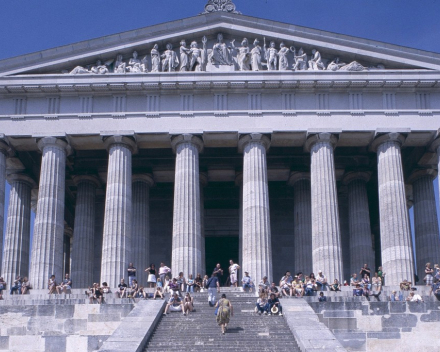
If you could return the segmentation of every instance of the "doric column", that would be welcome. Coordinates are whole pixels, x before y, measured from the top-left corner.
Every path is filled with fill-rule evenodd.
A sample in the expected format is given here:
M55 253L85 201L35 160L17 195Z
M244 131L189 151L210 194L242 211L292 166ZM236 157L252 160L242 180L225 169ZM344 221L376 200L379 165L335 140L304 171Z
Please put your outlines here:
M132 191L133 196L132 203L133 214L132 219L132 238L131 243L132 253L129 261L132 262L137 269L137 279L141 285L146 285L148 277L148 275L144 270L149 267L150 249L150 222L149 199L150 189L154 184L152 176L148 174L137 174L132 177Z
M132 153L136 150L136 146L132 139L118 135L110 137L105 140L109 155L107 179L104 222L102 253L101 270L101 282L106 281L110 287L116 287L119 283L121 278L125 277L127 268L131 257L132 211Z
M433 181L437 175L437 171L432 169L415 170L408 181L412 183L413 188L414 224L415 231L416 253L419 283L423 283L425 264L431 262L431 267L438 262L440 255L440 242L438 221Z
M199 137L189 134L184 134L173 137L171 143L176 154L175 173L174 196L173 225L172 250L172 271L176 276L179 272L183 272L186 277L190 274L195 275L202 270L201 242L200 189L199 164L199 154L203 148L203 142Z
M343 276L343 270L341 248L341 243L336 185L334 158L334 148L338 139L333 135L328 133L322 133L311 136L306 143L306 147L311 153L311 188L312 220L312 251L313 269L316 274L321 269L331 283L335 279L341 280Z
M3 243L4 214L5 193L6 175L6 158L10 153L11 149L7 143L0 139L0 273L3 272L1 264L2 263Z
M66 142L60 139L52 137L44 137L38 141L38 146L42 153L42 157L40 173L38 199L37 205L38 211L35 218L31 261L30 280L32 280L33 287L37 289L46 289L49 277L54 274L57 280L61 280L63 276L63 259L64 225L65 189L65 170L67 151L69 147Z
M18 274L22 277L29 275L29 260L30 238L30 214L31 210L30 206L31 190L35 183L33 179L23 174L13 174L8 176L8 181L10 185L9 201L6 230L5 234L2 270L5 281L9 284L13 282Z
M101 282L101 265L102 255L103 233L104 224L105 208L105 190L97 189L96 195L95 208L95 223L94 250L93 273L93 282Z
M440 169L440 137L437 137L432 143L429 149L432 152L436 153L437 159L437 171L439 171ZM438 193L439 191L438 198L440 202L440 177L437 177L438 185Z
M372 145L373 150L377 151L378 175L379 201L382 262L383 268L387 275L386 280L386 285L398 285L404 278L413 281L414 277L412 245L411 244L411 235L407 210L401 156L401 145L405 138L400 133L389 133L376 138Z
M72 178L77 187L77 191L73 234L71 276L76 288L88 288L93 282L94 245L95 227L95 204L96 188L100 185L99 181L95 176L85 175L79 175Z
M311 198L310 173L306 172L292 172L289 179L288 184L293 186L294 192L294 264L295 272L302 271L304 275L308 275L313 271L312 254L312 230L311 207Z
M31 191L31 209L35 214L37 213L38 197L38 188L33 188Z
M63 273L70 273L71 265L71 253L73 234L73 229L65 223L64 233L63 254L64 258Z
M273 280L270 217L266 152L270 146L270 142L269 138L261 134L253 133L251 134L242 136L239 141L239 150L244 153L243 168L243 206L242 223L243 241L242 245L243 255L243 268L242 272L249 271L250 275L257 284L265 275L271 280Z
M208 177L206 173L200 173L199 178L200 176L200 208L201 230L201 272L202 278L206 271L206 259L205 236L205 224L204 197L204 188L208 183Z
M350 267L353 272L359 273L364 264L368 264L368 267L373 268L375 267L373 247L371 237L371 231L368 198L366 184L372 175L368 172L349 172L344 177L343 182L348 188L348 199L350 246Z
M338 203L339 215L341 238L341 245L343 268L343 279L349 281L350 277L353 272L350 266L350 239L349 220L348 197L348 189L345 185L341 185L338 189Z

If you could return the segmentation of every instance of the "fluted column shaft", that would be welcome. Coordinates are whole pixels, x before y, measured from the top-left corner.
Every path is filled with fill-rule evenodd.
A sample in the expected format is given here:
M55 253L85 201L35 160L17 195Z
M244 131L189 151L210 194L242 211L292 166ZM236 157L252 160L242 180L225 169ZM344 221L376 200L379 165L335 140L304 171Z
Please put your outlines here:
M294 265L295 271L302 271L305 275L309 275L313 271L312 254L312 229L311 206L311 198L310 175L309 173L302 173L296 172L291 174L289 181L289 184L293 186L294 192Z
M201 235L201 271L200 273L203 277L206 271L206 260L205 229L205 222L204 199L204 187L207 185L208 181L207 175L204 173L200 173L200 207Z
M77 186L77 192L75 212L73 239L71 258L71 277L76 288L86 288L91 286L93 282L94 247L95 225L95 207L96 189L99 184L97 179L91 176L77 176L73 178Z
M173 227L172 252L172 271L176 276L179 272L183 272L186 277L190 274L195 275L201 271L202 260L201 253L201 227L200 204L199 154L203 146L202 142L199 138L189 134L175 136L171 142L176 154L174 194Z
M420 282L422 282L425 275L425 266L427 262L431 263L431 267L438 263L440 256L440 243L439 230L435 197L434 191L433 180L436 174L433 170L424 170L419 175L415 173L413 182L414 212L414 222L416 249L417 269ZM426 172L433 171L431 175Z
M341 280L343 276L343 270L338 205L336 186L334 159L334 148L337 138L327 133L323 133L311 137L306 143L311 153L311 188L312 220L312 247L313 269L315 273L321 269L326 276L329 282L335 279Z
M61 280L63 276L63 258L64 224L65 188L66 142L59 139L51 137L44 137L37 143L42 153L42 158L39 183L38 201L37 205L38 211L35 218L31 262L30 279L34 288L39 289L43 289L47 288L47 283L50 276L55 275L57 280Z
M119 283L121 278L125 277L131 253L132 215L132 153L135 149L134 143L130 138L119 136L112 136L107 141L109 156L106 192L104 224L101 269L101 282L106 281L110 287L116 287Z
M270 142L268 138L260 134L252 134L241 137L239 144L244 153L243 172L243 203L242 226L243 240L242 247L243 253L242 257L243 265L243 271L249 271L251 278L258 283L265 275L272 281L272 259L269 196L267 172L267 168L266 151L269 147Z
M359 273L364 264L368 264L368 267L374 268L374 253L372 245L369 209L366 183L369 178L369 174L354 172L347 174L344 180L348 187L349 224L350 241L350 268L353 273Z
M2 273L6 282L10 285L15 279L19 274L21 277L28 276L29 272L30 227L30 216L31 210L30 206L31 190L35 182L27 176L18 174L13 174L8 179L10 186L9 201L6 230L5 234Z
M5 193L6 175L6 156L9 149L10 149L8 145L2 141L0 141L0 273L4 272L3 271L2 264L3 244L4 214Z
M343 185L339 187L338 192L338 203L339 215L341 238L341 248L343 267L343 279L349 281L350 277L353 272L350 265L350 237L349 220L348 197L348 191L347 187Z
M141 285L146 285L148 277L148 274L144 270L149 267L150 249L150 221L149 200L150 188L154 183L151 175L143 174L133 175L133 182L132 187L133 193L132 208L133 206L132 229L132 242L131 240L132 255L130 260L137 269L137 279Z
M414 275L414 263L412 251L411 238L406 200L401 157L401 144L403 141L403 137L396 133L391 133L378 138L375 142L377 146L379 199L380 220L382 263L383 268L387 275L386 280L387 285L398 285L404 278L413 281Z

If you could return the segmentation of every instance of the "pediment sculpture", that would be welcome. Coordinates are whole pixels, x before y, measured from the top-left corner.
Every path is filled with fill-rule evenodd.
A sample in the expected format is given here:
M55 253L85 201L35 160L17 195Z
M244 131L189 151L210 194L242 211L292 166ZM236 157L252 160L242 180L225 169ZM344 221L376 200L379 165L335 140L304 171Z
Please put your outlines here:
M94 64L83 66L77 66L68 72L72 74L131 74L135 73L140 74L166 72L192 72L262 71L362 71L384 69L384 65L379 65L367 67L356 61L345 63L339 57L323 58L319 50L313 48L310 54L306 53L302 47L298 49L293 46L287 46L283 41L278 46L272 39L267 46L266 38L263 38L263 48L260 44L260 40L256 38L251 46L249 41L246 37L237 45L235 39L226 42L222 33L218 33L214 41L209 46L206 35L201 40L201 45L193 39L188 47L187 40L181 39L179 49L174 49L172 43L167 43L165 48L161 51L158 44L154 44L149 53L140 59L137 51L133 52L130 58L124 60L123 55L118 54L115 59L111 59L104 62L99 60Z

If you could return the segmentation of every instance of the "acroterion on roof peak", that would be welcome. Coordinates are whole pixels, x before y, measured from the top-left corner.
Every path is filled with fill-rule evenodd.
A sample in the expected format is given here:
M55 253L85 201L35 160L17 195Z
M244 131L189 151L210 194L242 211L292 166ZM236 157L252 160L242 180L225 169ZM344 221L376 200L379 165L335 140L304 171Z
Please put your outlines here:
M219 12L221 11L230 13L241 14L241 12L236 11L236 7L232 0L208 0L207 4L205 5L204 12L201 14L206 14L215 12Z

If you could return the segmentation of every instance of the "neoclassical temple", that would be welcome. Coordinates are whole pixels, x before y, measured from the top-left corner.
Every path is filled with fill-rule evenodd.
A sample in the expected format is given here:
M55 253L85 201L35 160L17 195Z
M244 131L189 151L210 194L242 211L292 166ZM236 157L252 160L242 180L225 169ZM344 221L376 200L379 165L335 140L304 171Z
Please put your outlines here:
M0 229L6 221L0 273L9 284L16 275L28 276L34 288L46 288L48 276L70 272L76 289L103 280L116 287L131 261L139 269L138 278L145 284L144 270L150 263L170 265L174 274L210 273L217 262L226 269L231 258L258 281L265 275L277 282L286 270L308 273L322 270L329 280L346 279L366 262L373 270L381 265L387 274L387 285L424 277L424 264L440 262L440 241L433 181L438 171L440 150L440 54L251 17L238 13L231 1L210 1L202 14L190 18L134 30L0 61ZM413 244L408 209L414 207L415 240ZM9 204L4 204L5 180L10 184ZM31 211L36 213L32 239L30 227ZM8 206L7 219L3 219L3 207Z

